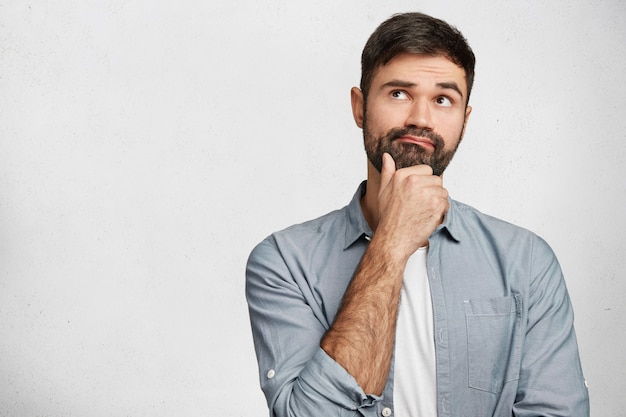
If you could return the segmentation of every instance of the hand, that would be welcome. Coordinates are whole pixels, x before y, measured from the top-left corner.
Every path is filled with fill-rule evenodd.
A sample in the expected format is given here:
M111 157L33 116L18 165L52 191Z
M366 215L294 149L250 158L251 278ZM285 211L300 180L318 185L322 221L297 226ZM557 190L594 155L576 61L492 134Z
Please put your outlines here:
M420 247L426 244L431 234L442 221L449 207L448 192L443 186L442 178L434 175L431 167L427 165L419 165L396 170L394 159L386 152L383 156L383 165L381 171L381 182L378 198L380 216L376 232L380 239L384 239L391 250L405 261Z

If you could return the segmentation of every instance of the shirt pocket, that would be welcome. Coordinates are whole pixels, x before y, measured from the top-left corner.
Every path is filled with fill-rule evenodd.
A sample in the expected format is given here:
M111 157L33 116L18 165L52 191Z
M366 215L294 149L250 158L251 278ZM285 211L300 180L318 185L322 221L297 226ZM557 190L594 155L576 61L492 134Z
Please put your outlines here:
M488 299L470 300L464 302L467 331L468 363L468 383L471 388L494 393L500 393L505 383L519 379L522 337L522 296L518 294L512 296Z

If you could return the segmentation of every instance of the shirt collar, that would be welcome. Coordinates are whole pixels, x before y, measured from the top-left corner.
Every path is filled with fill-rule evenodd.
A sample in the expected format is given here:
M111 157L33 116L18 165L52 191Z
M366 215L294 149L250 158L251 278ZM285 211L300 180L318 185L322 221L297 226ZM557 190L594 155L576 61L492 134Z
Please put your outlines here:
M345 241L344 250L350 246L363 236L368 237L372 237L372 232L364 216L360 202L361 198L365 193L366 189L366 181L363 181L359 186L351 201L347 207L346 214L346 218Z
M436 232L444 229L447 231L451 238L458 242L460 242L465 235L464 231L461 224L460 220L459 203L449 198L450 207L444 218L444 220L440 226L436 230Z
M364 216L360 202L362 196L365 194L367 181L363 181L359 186L348 206L346 212L346 220L345 241L344 250L364 236L369 239L373 234ZM459 211L464 206L456 201L450 199L450 208L446 215L442 224L438 226L435 233L443 229L447 230L448 234L458 243L465 235L459 219Z

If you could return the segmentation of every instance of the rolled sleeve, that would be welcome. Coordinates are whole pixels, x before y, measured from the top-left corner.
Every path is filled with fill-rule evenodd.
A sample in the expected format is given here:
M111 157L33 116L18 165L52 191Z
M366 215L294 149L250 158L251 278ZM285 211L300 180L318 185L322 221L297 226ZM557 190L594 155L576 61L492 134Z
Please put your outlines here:
M362 415L367 415L368 407L373 413L375 402L382 400L380 396L366 395L353 377L331 358L320 348L314 356L303 369L291 390L291 397L287 398L291 404L282 404L282 398L279 398L275 407L281 410L288 410L296 416L318 415L315 411L324 415L352 416L359 415L359 409Z

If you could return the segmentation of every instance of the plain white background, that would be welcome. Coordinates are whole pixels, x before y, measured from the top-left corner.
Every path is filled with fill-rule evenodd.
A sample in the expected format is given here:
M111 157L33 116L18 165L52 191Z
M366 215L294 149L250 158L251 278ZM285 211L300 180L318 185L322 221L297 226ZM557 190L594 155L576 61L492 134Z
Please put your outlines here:
M562 264L576 312L576 328L594 416L625 415L626 368L624 307L626 256L624 236L626 133L626 29L626 4L620 0L566 1L332 1L240 0L216 2L91 0L52 1L0 1L0 416L261 416L267 413L258 380L244 296L244 266L251 248L271 232L345 205L366 173L360 133L351 119L348 90L360 81L359 52L375 26L395 12L417 10L437 15L462 29L478 58L471 119L464 142L446 174L445 183L454 198L539 233L551 244Z

